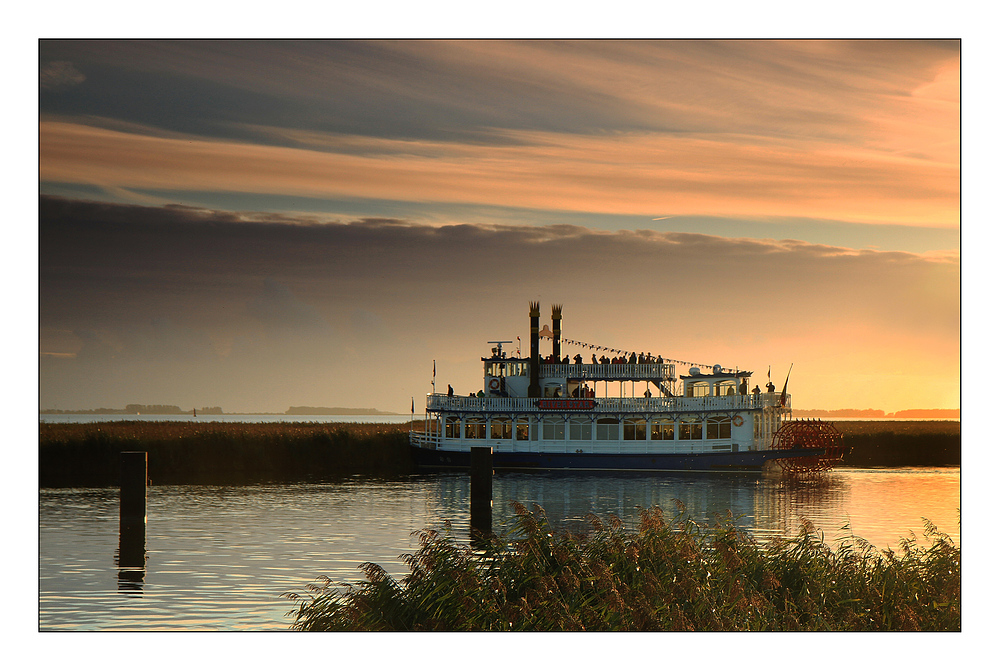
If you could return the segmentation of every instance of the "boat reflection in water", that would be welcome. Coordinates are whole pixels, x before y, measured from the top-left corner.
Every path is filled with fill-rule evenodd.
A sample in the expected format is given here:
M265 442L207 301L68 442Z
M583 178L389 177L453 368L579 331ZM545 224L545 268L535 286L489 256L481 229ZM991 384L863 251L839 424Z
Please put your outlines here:
M516 520L510 502L516 501L530 508L536 504L543 508L552 527L575 532L592 528L586 517L592 512L605 521L612 513L630 525L639 521L639 508L660 507L668 520L681 513L677 503L683 505L683 514L700 524L712 526L717 517L731 511L737 525L751 532L760 542L794 536L806 520L819 529L828 543L834 546L848 524L854 533L881 548L896 547L899 539L913 531L919 540L926 516L959 541L957 525L957 469L928 472L924 479L908 468L905 474L886 471L851 469L797 477L779 473L574 474L562 472L540 473L496 473L493 485L493 528L498 534L511 529ZM437 475L438 507L451 510L467 508L469 498L469 477L457 475ZM908 491L903 495L914 498L913 513L904 521L889 526L879 515L881 500L889 497L898 508L901 493L896 490L903 484L911 490L921 478L926 482L926 492ZM941 502L932 510L927 507L928 498Z

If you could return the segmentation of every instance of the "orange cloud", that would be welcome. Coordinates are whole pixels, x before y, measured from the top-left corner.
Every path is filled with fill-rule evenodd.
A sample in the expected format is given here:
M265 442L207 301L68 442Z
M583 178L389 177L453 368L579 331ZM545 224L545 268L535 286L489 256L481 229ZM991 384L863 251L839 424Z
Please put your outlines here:
M43 121L40 125L40 176L42 180L89 184L107 188L213 190L345 198L364 198L427 202L474 202L500 206L658 216L669 214L814 217L863 222L958 226L958 163L905 154L898 147L890 151L814 141L796 142L743 136L638 134L583 136L538 131L506 132L500 146L434 141L410 141L304 134L281 129L274 132L323 148L294 148L129 133L62 121Z

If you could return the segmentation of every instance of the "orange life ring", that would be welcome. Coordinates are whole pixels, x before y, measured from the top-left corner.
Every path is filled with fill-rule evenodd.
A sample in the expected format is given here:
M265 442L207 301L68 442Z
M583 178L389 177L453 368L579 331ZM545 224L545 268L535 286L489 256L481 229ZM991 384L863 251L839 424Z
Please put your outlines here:
M489 385L491 390L495 390L499 389L499 380L495 378L493 378L492 380L491 378Z
M741 426L744 422L742 416L736 415L732 420L732 424L737 427Z

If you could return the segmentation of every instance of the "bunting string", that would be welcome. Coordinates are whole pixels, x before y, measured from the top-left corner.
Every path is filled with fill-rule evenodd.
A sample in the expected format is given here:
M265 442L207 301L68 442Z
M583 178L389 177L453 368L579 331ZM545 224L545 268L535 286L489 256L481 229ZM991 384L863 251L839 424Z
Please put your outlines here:
M625 350L597 345L562 337L560 337L560 342L576 346L597 352L605 352L619 356L623 355L628 356L634 350ZM680 360L666 357L662 357L664 362L676 364L683 366L705 368L712 369L713 365ZM723 368L723 370L736 374L738 370L734 368ZM540 337L549 340L553 340L552 336L547 335L540 333ZM638 355L646 356L646 353L634 352ZM653 355L656 358L660 355Z

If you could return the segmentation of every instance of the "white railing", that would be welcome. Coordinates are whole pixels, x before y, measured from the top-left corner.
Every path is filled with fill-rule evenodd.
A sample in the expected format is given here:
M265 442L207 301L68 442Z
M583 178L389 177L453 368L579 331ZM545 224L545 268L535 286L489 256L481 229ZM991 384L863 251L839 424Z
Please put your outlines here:
M594 381L639 380L651 380L676 379L675 372L675 364L595 364L591 363L571 364L544 364L540 365L540 378L561 378L582 379Z
M483 413L496 414L500 413L517 414L581 412L616 414L625 413L646 413L754 410L778 405L781 394L766 393L757 395L746 395L687 397L620 398L565 399L575 401L595 401L594 409L539 409L536 404L539 399L528 398L471 397L431 394L427 396L427 410L431 412ZM791 407L791 395L787 395L786 406Z

